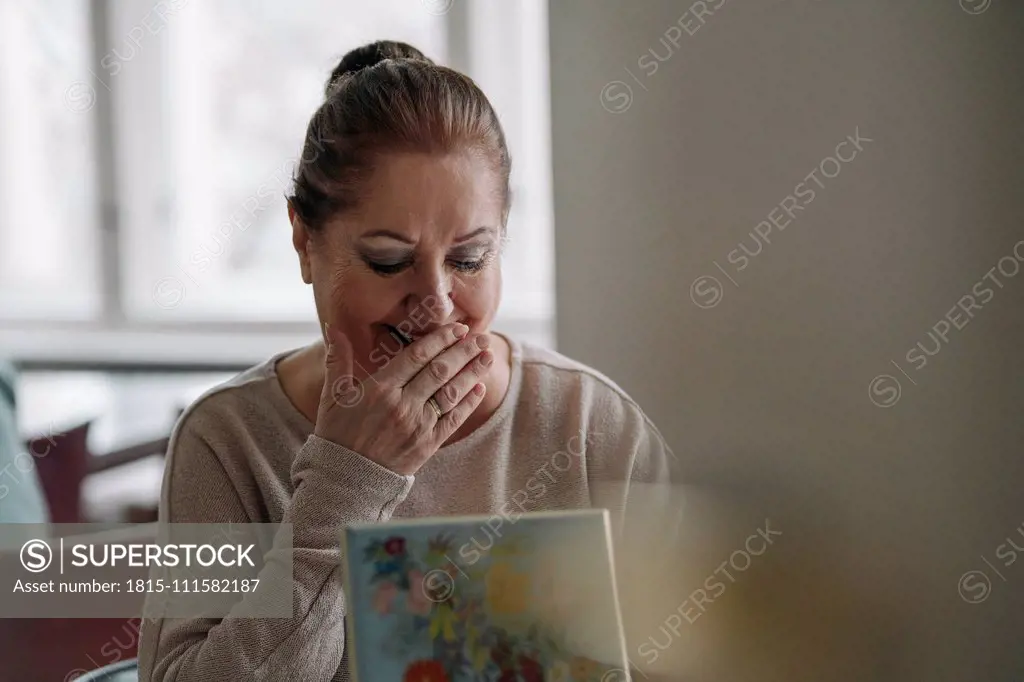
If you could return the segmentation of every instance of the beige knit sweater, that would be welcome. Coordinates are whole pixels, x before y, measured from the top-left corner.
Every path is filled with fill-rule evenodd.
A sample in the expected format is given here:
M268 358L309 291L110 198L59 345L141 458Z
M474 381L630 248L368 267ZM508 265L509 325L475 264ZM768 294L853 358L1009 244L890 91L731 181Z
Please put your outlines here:
M312 435L313 425L293 405L282 390L274 367L283 353L205 394L190 407L175 429L169 448L160 509L160 521L179 523L249 522L293 524L294 616L289 619L168 619L143 623L139 651L141 680L300 680L304 682L350 679L344 636L345 604L339 578L339 531L345 524L401 517L501 513L603 506L621 517L632 482L670 482L676 469L674 456L639 407L608 378L557 353L511 340L512 366L508 393L495 413L470 435L439 450L414 476L400 476L350 450Z

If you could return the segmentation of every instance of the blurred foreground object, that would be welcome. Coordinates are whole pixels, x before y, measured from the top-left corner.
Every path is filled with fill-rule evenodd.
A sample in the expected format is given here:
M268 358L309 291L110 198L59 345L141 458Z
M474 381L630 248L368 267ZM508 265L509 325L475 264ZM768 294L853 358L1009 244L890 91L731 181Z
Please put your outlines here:
M651 492L639 495L626 517L626 532L616 548L618 586L624 613L628 651L636 681L657 680L773 682L828 679L835 682L872 679L900 644L899 626L904 610L849 575L857 567L846 553L844 528L828 509L791 497L768 498L755 492L683 486L666 491L653 486Z

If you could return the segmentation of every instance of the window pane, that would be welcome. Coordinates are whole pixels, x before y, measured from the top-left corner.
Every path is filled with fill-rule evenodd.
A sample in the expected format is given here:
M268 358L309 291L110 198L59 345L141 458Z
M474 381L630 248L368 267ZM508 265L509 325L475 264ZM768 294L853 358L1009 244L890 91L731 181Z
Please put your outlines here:
M80 318L96 315L100 303L97 272L98 210L94 185L93 107L98 84L89 71L88 2L61 0L0 0L0 318Z
M508 240L503 259L503 276L508 284L504 289L500 317L533 322L552 320L554 307L553 260L553 225L551 197L548 91L546 4L543 0L519 0L513 3L502 0L474 0L470 7L469 53L470 74L487 94L501 119L513 160L511 181L514 201L508 224Z
M165 64L126 69L124 100L135 103L144 91L163 104L161 113L128 125L147 126L158 120L162 128L146 138L146 152L154 139L165 141L164 152L142 153L143 149L126 150L121 156L130 176L147 176L156 172L146 164L160 163L164 190L127 193L136 201L150 201L150 207L137 207L127 222L128 291L132 316L188 319L313 320L312 295L299 276L284 199L310 116L322 100L323 82L344 51L375 39L390 38L411 42L437 60L445 60L445 20L433 3L416 0L321 0L240 2L236 0L206 0L190 3L167 18L161 48ZM155 82L163 84L159 91L146 91ZM159 205L166 200L171 210L162 212Z

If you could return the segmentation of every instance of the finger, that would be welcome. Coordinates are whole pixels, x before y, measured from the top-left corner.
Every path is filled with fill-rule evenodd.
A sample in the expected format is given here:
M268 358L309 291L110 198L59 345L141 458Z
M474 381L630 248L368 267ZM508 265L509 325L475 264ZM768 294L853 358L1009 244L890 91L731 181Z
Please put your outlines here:
M470 362L451 380L433 395L441 409L442 413L446 413L453 409L472 389L479 382L487 375L494 360L493 353L489 350L481 352Z
M481 403L486 393L486 386L482 383L477 383L461 401L450 411L437 421L434 427L434 433L438 443L444 443L462 425ZM432 408L427 406L428 410Z
M424 401L437 392L457 375L469 363L490 345L490 340L487 334L468 336L435 357L406 385L403 394L414 400Z
M377 373L377 377L404 387L410 381L441 352L464 337L468 332L468 328L465 324L445 325L416 340L396 356L393 361Z
M323 390L323 396L344 407L350 407L359 402L362 396L362 387L353 375L353 351L351 343L343 332L335 326L325 323L325 335L327 343L327 350L325 360L325 378Z

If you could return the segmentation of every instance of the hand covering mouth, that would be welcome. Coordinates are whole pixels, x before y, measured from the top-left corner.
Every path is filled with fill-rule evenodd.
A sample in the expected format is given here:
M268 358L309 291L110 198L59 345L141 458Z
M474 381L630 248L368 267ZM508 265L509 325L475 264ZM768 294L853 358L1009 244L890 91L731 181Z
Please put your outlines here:
M406 346L440 328L445 325L433 325L417 328L415 334L404 332L396 326L384 322L383 326L402 346ZM463 323L469 326L465 321Z
M404 346L410 345L414 339L394 326L386 323L384 325L392 336Z

